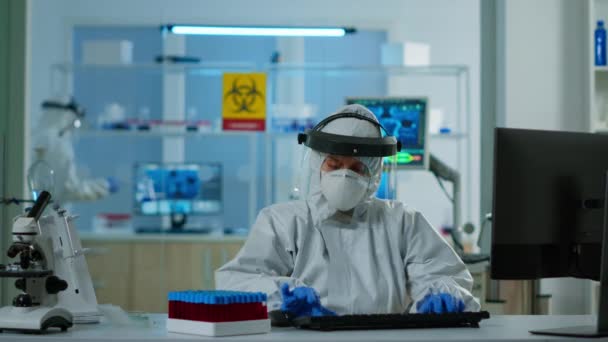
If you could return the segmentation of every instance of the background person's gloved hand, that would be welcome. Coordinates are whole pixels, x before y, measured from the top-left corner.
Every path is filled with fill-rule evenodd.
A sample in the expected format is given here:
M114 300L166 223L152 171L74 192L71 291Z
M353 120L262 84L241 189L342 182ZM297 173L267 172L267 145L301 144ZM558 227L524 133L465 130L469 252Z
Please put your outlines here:
M283 300L281 307L281 311L288 312L295 317L304 316L319 316L336 315L334 312L323 307L320 303L319 297L314 289L310 287L297 287L290 291L288 283L284 283L281 287L281 293Z
M456 297L448 293L434 293L430 292L421 300L417 302L416 307L418 313L444 313L463 312L465 308L465 305L462 299Z
M118 192L120 187L119 184L118 180L116 178L109 176L111 177L107 177L106 179L108 186L108 190L110 193L114 193Z

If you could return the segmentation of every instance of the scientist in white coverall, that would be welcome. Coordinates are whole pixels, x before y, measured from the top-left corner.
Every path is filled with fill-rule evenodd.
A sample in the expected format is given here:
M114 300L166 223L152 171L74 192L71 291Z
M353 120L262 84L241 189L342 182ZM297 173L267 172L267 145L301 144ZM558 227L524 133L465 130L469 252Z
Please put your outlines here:
M97 200L117 191L119 186L116 180L112 177L98 178L81 178L77 173L74 149L72 139L72 130L79 128L84 117L84 111L73 99L63 98L44 101L42 105L43 112L32 137L34 149L37 153L37 157L45 160L54 172L54 189L43 189L51 192L54 201L63 205L67 202Z
M306 167L310 167L309 192L306 199L271 205L260 212L245 244L235 258L216 271L216 288L221 289L264 292L268 294L268 310L292 310L296 315L303 314L311 315L293 302L318 303L318 310L313 310L312 315L333 314L352 314L479 311L480 305L471 294L472 277L456 253L440 236L421 213L397 201L379 199L375 197L380 181L384 156L394 155L399 147L395 137L381 135L381 127L374 115L365 106L349 105L324 120L312 130L300 135L297 140L310 148Z

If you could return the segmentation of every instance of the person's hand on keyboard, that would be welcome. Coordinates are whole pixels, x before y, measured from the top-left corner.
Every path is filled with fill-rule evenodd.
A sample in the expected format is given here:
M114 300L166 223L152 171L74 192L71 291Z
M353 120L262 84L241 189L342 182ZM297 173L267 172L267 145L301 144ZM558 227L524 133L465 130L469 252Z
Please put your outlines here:
M289 313L296 317L305 316L334 316L337 314L328 309L323 307L320 303L319 297L314 289L310 287L297 287L290 291L288 283L284 283L281 287L281 292L283 300L281 307L281 311Z
M465 307L463 300L445 292L441 293L434 293L430 292L432 293L427 294L423 299L417 302L416 307L418 313L444 313L463 312Z

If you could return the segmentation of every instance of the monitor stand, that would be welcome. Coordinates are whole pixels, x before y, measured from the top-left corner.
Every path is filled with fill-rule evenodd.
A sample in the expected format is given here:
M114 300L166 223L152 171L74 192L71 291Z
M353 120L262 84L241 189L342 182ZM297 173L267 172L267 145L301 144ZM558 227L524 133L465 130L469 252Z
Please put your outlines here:
M608 336L608 228L608 171L606 177L603 205L604 214L603 219L603 229L601 261L599 302L597 320L596 326L580 326L566 327L542 330L532 330L529 332L533 334L559 336L578 337L604 337Z
M187 221L187 215L182 213L171 213L170 216L171 226L171 230L182 230L185 225Z

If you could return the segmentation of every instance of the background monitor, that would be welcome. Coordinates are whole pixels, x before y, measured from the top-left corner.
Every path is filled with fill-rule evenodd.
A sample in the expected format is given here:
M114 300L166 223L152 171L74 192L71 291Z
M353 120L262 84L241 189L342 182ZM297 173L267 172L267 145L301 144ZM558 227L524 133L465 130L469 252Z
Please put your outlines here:
M493 211L491 263L491 271L493 279L533 279L549 277L573 277L599 279L604 215L604 201L608 163L608 136L596 134L497 128L495 134Z
M360 104L366 107L375 114L379 121L390 134L395 136L402 143L402 150L394 157L386 157L389 158L395 158L399 167L416 168L424 169L428 168L429 158L427 135L428 129L427 98L419 98L392 97L376 98L358 97L345 99L347 104Z
M220 164L216 163L140 163L135 165L134 180L135 187L134 194L134 200L135 212L140 215L169 215L173 214L194 215L216 215L221 213L223 209L222 198L222 169Z

